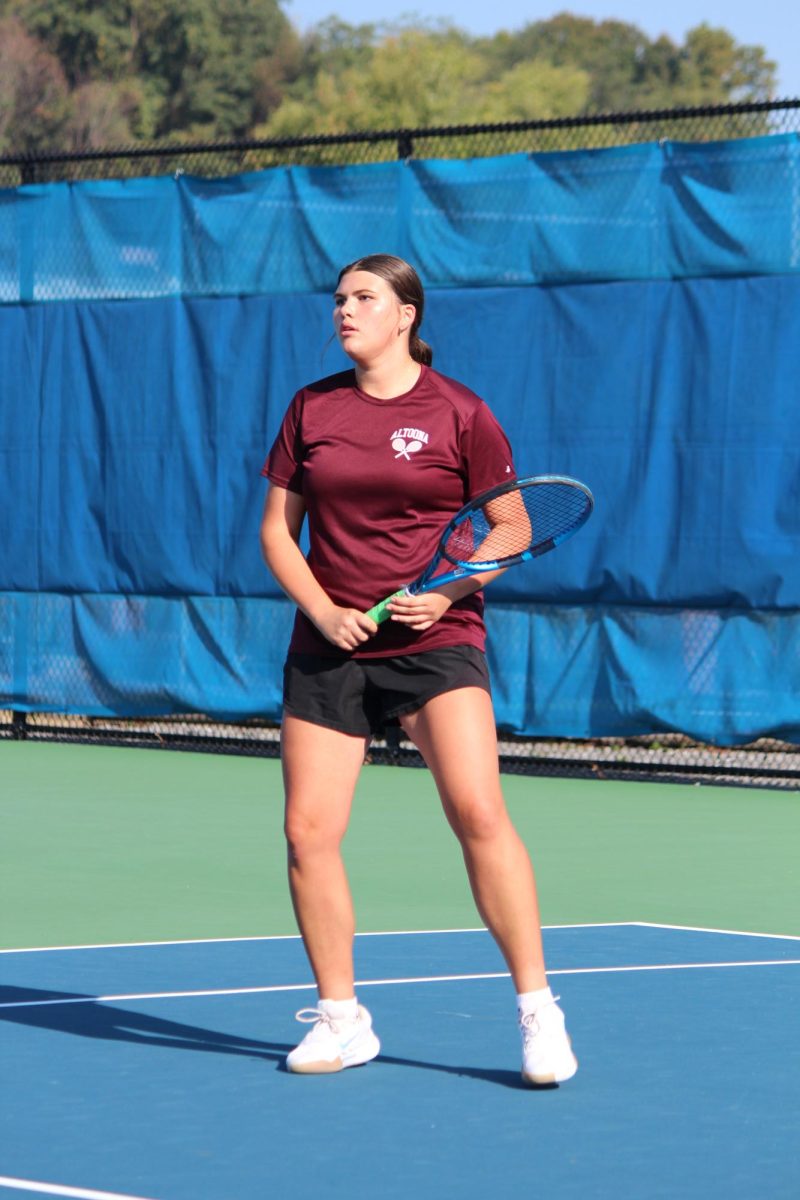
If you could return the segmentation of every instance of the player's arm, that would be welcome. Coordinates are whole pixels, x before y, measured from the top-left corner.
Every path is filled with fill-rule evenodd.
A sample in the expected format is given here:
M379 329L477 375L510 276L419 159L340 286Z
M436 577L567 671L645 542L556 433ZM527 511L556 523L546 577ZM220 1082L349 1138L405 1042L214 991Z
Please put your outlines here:
M376 623L360 611L336 605L314 577L299 546L300 534L305 516L305 506L301 495L271 484L266 497L260 530L260 539L263 557L273 576L291 599L331 643L344 650L352 650L369 638L377 629Z
M446 583L427 592L411 595L400 594L392 599L389 606L392 618L421 632L437 621L454 603L483 588L504 573L505 569L471 575Z
M509 491L486 502L482 507L483 514L490 527L489 531L475 551L473 561L487 561L508 559L524 552L534 542L534 531L522 496L519 491Z

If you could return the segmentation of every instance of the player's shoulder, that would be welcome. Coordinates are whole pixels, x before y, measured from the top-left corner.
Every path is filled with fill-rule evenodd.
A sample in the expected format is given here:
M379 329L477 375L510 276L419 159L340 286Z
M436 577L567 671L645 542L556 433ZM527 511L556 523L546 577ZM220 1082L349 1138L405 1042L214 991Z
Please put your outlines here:
M298 391L297 396L303 399L309 399L317 397L330 397L336 393L352 393L356 383L354 370L350 368L314 381L305 385Z
M454 408L461 422L468 423L484 405L483 399L463 383L428 367L426 377L426 386L436 393L437 398Z

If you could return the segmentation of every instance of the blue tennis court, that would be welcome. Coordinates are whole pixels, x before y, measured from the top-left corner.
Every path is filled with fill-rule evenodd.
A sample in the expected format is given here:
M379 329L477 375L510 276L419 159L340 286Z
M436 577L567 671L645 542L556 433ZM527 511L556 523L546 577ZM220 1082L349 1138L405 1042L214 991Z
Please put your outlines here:
M144 1197L148 1200L242 1200L270 1196L483 1196L541 1189L558 1196L797 1197L800 1180L796 1152L800 1051L794 1032L800 996L800 938L628 923L547 928L545 934L551 979L562 996L582 1070L568 1086L534 1092L521 1085L512 988L493 942L484 930L367 934L356 939L360 999L372 1010L384 1050L375 1064L334 1077L291 1077L281 1065L298 1034L293 1013L316 997L298 937L285 937L7 951L0 955L4 1131L0 1183L3 1195Z

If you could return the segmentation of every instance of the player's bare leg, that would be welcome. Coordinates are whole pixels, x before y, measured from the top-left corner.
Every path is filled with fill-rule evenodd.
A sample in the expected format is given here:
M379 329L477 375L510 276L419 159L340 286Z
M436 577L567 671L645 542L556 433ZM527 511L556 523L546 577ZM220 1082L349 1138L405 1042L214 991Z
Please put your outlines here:
M507 813L500 786L493 712L489 694L478 688L463 688L438 696L403 721L403 727L419 747L433 773L448 818L460 841L477 907L505 957L517 990L517 1012L522 1042L522 1080L533 1086L549 1086L572 1078L578 1067L565 1026L564 1015L546 981L537 897L533 871L528 854Z
M518 992L530 992L547 986L542 946L539 912L533 869L527 851L509 817L501 791L493 710L489 694L481 688L457 688L434 698L416 712L402 718L403 729L420 750L435 779L448 821L459 839L477 908L505 957Z
M353 956L354 916L351 894L341 854L341 843L348 825L354 790L366 749L365 738L346 735L288 715L283 723L282 754L286 797L286 830L290 887L295 912L319 991L318 1006L298 1011L297 1018L310 1028L301 1041L286 1057L286 1067L291 1073L314 1074L335 1072L371 1061L379 1053L380 1043L373 1030L370 1013L355 1000Z
M286 798L285 829L287 841L289 882L295 915L321 996L334 1000L354 996L353 961L354 913L349 885L340 846L347 829L355 787L365 754L366 742L362 736L350 736L286 714L282 731L282 759Z

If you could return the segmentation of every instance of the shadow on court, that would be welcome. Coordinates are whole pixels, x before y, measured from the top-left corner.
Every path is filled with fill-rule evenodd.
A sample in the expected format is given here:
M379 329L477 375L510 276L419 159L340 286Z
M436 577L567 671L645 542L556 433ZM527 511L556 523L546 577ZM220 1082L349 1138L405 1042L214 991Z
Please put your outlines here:
M213 1030L121 1008L112 1004L94 1001L93 997L84 994L0 986L0 1019L22 1025L102 1040L124 1041L176 1049L280 1059L293 1047L287 1044L265 1042L232 1036ZM7 1008L1 1005L20 1005Z
M275 1062L278 1070L288 1075L284 1065L285 1056L293 1047L291 1043L279 1043L232 1036L210 1029L127 1010L84 994L7 986L0 986L0 1020L20 1025L101 1040L122 1041L144 1045L259 1058ZM474 1079L516 1090L528 1090L517 1072L450 1065L381 1054L379 1060L382 1064L429 1071Z

